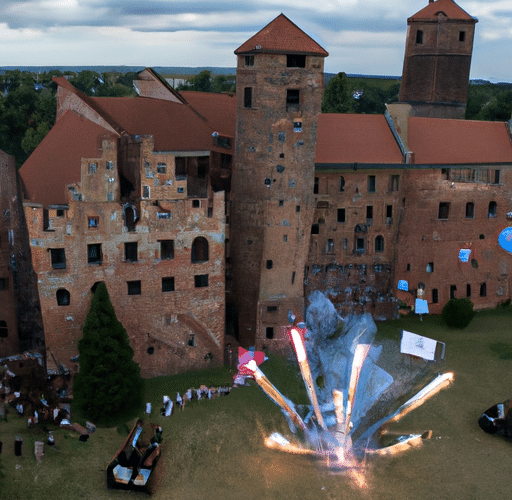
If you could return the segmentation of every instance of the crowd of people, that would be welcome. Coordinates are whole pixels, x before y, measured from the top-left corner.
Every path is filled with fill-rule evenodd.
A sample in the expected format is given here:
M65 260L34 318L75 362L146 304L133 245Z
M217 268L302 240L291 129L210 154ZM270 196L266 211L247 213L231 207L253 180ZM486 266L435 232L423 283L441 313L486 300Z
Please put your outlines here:
M222 396L230 395L231 387L227 386L217 387L209 387L202 385L199 389L189 388L182 396L178 391L174 402L170 397L166 395L163 396L163 407L160 412L162 416L171 416L175 409L184 410L187 402L196 400L199 401L210 400Z

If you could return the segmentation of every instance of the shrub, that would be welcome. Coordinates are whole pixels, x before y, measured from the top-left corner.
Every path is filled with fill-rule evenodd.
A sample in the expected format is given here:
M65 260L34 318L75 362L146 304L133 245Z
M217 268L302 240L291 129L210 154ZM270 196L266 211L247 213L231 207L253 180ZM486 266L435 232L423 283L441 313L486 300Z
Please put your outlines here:
M442 313L442 319L447 326L455 328L464 328L468 326L475 314L473 307L473 303L467 298L454 298L449 300L443 308Z

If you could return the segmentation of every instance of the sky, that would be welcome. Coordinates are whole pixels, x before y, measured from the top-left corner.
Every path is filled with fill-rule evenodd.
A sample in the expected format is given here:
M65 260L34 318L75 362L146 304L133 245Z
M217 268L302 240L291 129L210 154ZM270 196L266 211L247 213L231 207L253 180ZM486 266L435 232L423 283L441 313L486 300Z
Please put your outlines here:
M0 0L0 66L50 66L121 65L147 67L170 66L201 67L236 67L234 50L282 12L330 53L325 62L325 72L336 73L401 76L408 18L427 5L429 0L170 0ZM512 0L458 0L458 5L478 19L470 78L512 82Z

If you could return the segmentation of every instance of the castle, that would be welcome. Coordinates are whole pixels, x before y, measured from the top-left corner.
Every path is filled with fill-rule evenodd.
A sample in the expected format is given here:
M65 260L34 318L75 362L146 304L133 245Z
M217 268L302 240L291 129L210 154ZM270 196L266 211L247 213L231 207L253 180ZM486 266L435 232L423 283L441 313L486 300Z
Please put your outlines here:
M20 170L21 183L18 196L12 158L0 157L2 181L0 194L3 222L0 228L0 297L4 306L0 318L0 357L26 349L46 349L47 358L74 370L81 329L97 282L105 282L118 317L128 331L135 357L146 377L206 367L223 359L226 330L243 345L280 351L286 347L289 314L302 315L309 293L318 289L328 296L341 314L369 312L379 321L397 316L399 305L413 305L415 297L426 299L431 313L439 313L451 297L469 297L477 309L493 307L511 297L508 272L512 257L497 241L512 219L512 135L507 123L463 121L476 20L451 0L436 0L410 18L399 102L389 105L386 115L322 114L320 108L324 84L323 65L328 53L282 13L237 49L237 95L176 92L152 69L142 71L135 82L137 98L95 98L83 94L59 77L56 124Z

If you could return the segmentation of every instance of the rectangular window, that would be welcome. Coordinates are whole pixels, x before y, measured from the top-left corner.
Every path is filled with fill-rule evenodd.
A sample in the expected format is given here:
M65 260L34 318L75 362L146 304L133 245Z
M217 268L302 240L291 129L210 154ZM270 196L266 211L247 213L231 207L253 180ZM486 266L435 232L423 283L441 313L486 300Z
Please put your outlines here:
M97 170L97 164L95 163L89 163L89 173L92 174L96 172Z
M471 286L472 285L468 284L466 286L466 297L469 298L471 297Z
M287 235L283 235L283 242L287 242L288 241L288 237Z
M433 262L429 262L427 265L426 270L427 273L432 273L434 270L434 264Z
M398 191L399 189L399 175L390 175L389 182L389 191Z
M449 211L450 203L446 202L440 202L439 205L438 219L448 219L449 215Z
M162 292L170 292L175 291L175 281L174 277L165 277L163 278L162 279Z
M486 297L487 291L486 282L484 282L480 284L480 297Z
M109 170L113 170L114 166L114 162L112 161L107 161L106 164L106 169Z
M345 208L338 208L337 211L337 222L340 223L345 223L346 221L346 212Z
M438 303L439 298L438 297L438 289L434 288L433 290L432 288L432 303Z
M465 214L466 218L474 218L474 203L470 202L469 201L466 205L466 212Z
M87 256L88 260L87 260L89 264L101 264L102 262L101 244L88 244L87 247Z
M203 287L207 287L209 286L208 279L208 274L205 274L201 275L196 275L194 276L195 286L197 288Z
M164 163L158 163L157 166L157 173L161 174L165 174L166 172L166 164Z
M93 217L88 217L88 228L97 228L99 224L99 217L95 216Z
M376 192L376 177L373 175L369 175L368 178L368 192Z
M141 283L140 279L135 281L128 281L127 283L127 287L128 295L140 295L141 293Z
M320 178L316 177L314 179L314 194L318 194L319 190L319 179Z
M252 87L245 87L244 90L244 107L247 108L252 108Z
M299 89L287 89L286 94L286 111L288 112L295 111L299 111L300 109L300 93Z
M302 132L302 122L298 121L294 121L293 126L294 124L294 132Z
M423 31L421 30L417 30L416 35L416 44L422 44L423 42Z
M136 262L138 259L138 243L136 242L127 242L124 244L125 256L125 261L128 262Z
M386 224L392 224L393 210L393 206L391 205L386 205Z
M57 269L65 269L66 267L65 250L64 248L60 248L56 249L50 249L51 254L51 258L52 268Z
M277 306L267 306L267 312L269 313L273 313L277 312L278 308Z
M8 288L8 278L0 278L0 291L7 290Z
M287 56L287 67L301 68L305 68L306 62L306 57L305 55L297 54L290 54L288 55Z
M495 170L494 171L494 184L499 184L500 182L500 171L501 170L497 169Z
M365 249L365 239L360 237L356 239L356 252L359 253L364 253Z
M248 67L253 67L254 65L254 55L246 55L245 58L245 66Z
M331 253L334 252L334 240L329 238L326 247L326 251L327 253Z
M372 223L373 217L373 206L367 206L366 209L366 215L367 223L370 224Z
M452 299L456 298L455 295L455 293L457 289L456 285L450 285L450 299Z
M148 186L143 186L143 193L142 197L145 198L149 198L150 196L150 187Z
M466 35L465 31L460 31L459 34L459 40L460 42L464 42L465 40L465 33Z
M274 337L274 327L266 327L266 331L265 336L266 334L266 339L273 339Z
M174 257L174 240L161 240L159 241L160 245L160 257L162 260L173 259Z

